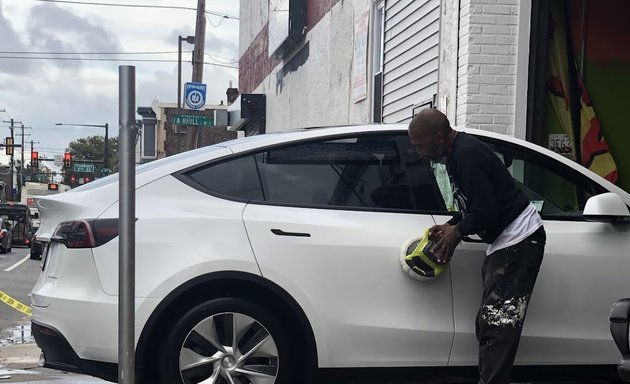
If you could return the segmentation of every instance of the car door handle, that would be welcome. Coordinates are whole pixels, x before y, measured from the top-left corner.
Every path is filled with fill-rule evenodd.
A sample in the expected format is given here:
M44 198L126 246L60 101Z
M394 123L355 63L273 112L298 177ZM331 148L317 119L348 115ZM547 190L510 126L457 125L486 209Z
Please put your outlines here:
M310 237L312 236L308 233L292 232L286 232L280 229L271 229L271 232L276 235L281 236L303 237Z
M463 242L474 243L486 243L482 240L477 238L472 238L468 236L464 236L462 239Z

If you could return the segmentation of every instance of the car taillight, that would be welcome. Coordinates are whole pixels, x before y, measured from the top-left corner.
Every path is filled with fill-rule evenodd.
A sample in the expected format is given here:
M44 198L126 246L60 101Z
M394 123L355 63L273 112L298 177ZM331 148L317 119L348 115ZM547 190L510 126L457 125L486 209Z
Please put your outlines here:
M106 243L118 236L118 219L98 219L94 220L80 220L63 222L58 225L51 241L64 243L67 248L92 248L97 247Z

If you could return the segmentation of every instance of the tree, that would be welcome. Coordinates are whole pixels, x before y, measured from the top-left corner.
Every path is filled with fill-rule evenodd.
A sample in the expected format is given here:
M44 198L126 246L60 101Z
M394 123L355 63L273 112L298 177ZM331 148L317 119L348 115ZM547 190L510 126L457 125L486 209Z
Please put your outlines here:
M94 163L96 170L95 174L90 175L92 179L101 176L104 166L103 162L104 158L104 136L98 135L86 137L70 142L66 150L72 153L73 163L79 163L83 160L96 161ZM109 167L113 173L118 171L118 137L110 137L108 149L109 155ZM66 172L64 180L66 184L73 185L70 181L70 172ZM84 175L74 175L80 177L84 177Z
M98 135L86 137L71 142L66 150L72 153L73 161L87 160L94 161L103 161L104 157L104 136ZM118 171L118 137L110 137L108 150L109 154L109 161L110 167L114 173ZM97 164L97 168L102 169L103 167L103 163Z

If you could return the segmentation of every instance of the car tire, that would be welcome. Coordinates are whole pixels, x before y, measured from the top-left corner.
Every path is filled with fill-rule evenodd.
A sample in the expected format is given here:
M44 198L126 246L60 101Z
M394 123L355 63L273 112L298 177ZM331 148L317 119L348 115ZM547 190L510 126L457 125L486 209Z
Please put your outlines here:
M208 382L225 383L249 383L251 377L267 379L262 382L272 384L287 384L297 382L294 375L295 367L294 362L296 351L291 349L290 336L280 320L268 310L252 302L238 298L221 298L211 300L195 306L178 319L170 330L160 350L160 375L162 383L195 384L211 378ZM234 327L237 331L233 336Z

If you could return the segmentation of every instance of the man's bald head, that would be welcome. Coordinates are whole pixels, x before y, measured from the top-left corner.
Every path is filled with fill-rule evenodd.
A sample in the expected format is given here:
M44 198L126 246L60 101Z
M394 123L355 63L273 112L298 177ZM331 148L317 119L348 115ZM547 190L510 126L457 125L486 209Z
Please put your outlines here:
M448 118L441 112L436 109L424 109L414 117L408 128L408 132L411 143L419 154L433 161L441 161L450 154L455 131L451 128Z
M438 132L447 135L452 129L449 121L445 114L434 108L429 108L421 111L415 116L409 126L410 133L417 133L423 135L434 135Z

